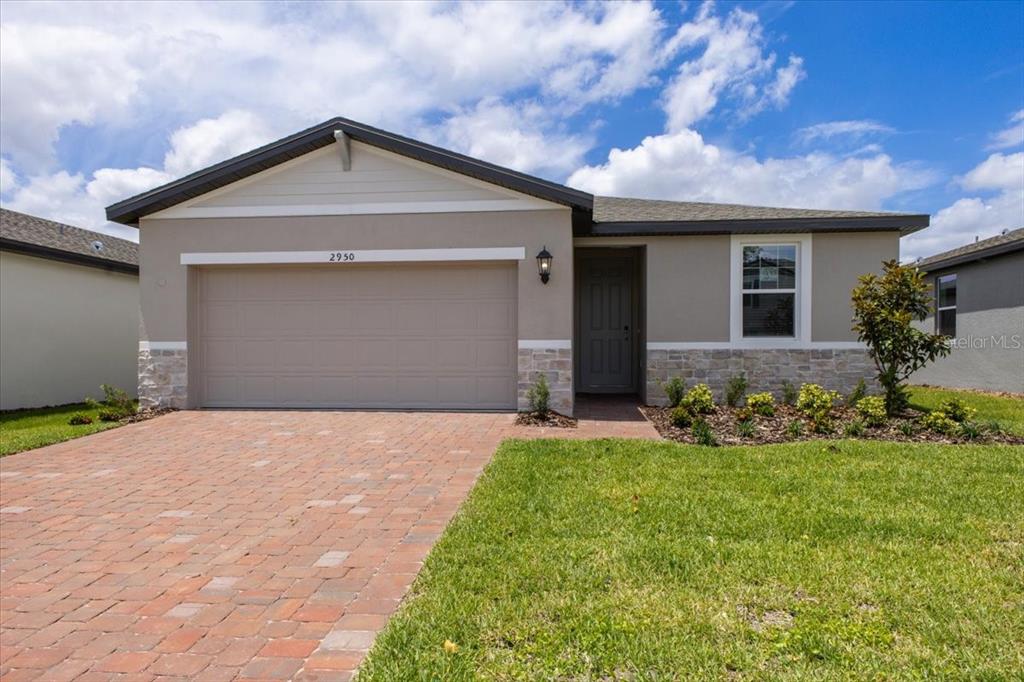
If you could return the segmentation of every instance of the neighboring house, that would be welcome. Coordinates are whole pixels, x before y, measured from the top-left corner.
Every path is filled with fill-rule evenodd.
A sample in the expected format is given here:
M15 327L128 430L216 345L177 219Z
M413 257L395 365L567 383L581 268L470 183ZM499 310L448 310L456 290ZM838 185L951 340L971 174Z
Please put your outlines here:
M900 236L928 225L927 215L787 209L599 197L344 119L337 118L107 208L108 219L141 228L141 401L183 407L288 407L494 409L524 408L526 390L543 370L550 379L554 408L571 413L575 392L628 392L652 403L665 399L659 384L673 374L710 383L718 392L731 376L745 371L753 389L780 389L783 381L816 381L846 392L872 368L850 328L850 292L860 274L881 269L882 260L898 258ZM549 270L539 277L543 254L550 254Z
M913 382L960 388L973 388L1024 393L1024 229L1017 229L918 261L916 265L925 272L934 292L935 304L934 313L921 325L923 329L951 337L951 354L913 374Z
M137 352L139 312L137 244L124 240L5 209L0 209L0 410L82 402L84 397L101 395L100 384L111 384L135 394L137 379Z

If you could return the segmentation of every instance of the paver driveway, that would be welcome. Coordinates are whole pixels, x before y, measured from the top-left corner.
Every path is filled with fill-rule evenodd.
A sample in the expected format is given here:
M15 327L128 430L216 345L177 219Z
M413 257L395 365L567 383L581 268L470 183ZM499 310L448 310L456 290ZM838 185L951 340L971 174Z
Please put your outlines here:
M583 422L577 430L518 429L509 414L309 412L182 412L0 460L0 674L2 680L121 679L348 679L412 581L422 561L502 439L509 436L658 436L646 422Z

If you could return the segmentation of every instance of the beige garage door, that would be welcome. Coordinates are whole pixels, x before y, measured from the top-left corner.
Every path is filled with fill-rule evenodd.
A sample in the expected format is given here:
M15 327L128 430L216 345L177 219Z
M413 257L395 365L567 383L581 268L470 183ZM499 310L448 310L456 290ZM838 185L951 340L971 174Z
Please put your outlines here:
M342 407L512 409L516 402L516 271L513 263L493 264L455 264L221 267L200 269L196 296L200 403L209 407Z

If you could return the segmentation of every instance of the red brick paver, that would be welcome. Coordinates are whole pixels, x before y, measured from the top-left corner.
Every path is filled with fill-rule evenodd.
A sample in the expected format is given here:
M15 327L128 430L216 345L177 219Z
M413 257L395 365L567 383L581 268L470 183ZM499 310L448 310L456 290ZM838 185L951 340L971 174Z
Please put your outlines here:
M355 669L413 581L421 563L502 439L509 437L658 437L651 425L643 421L583 419L577 429L515 428L514 415L380 412L195 412L183 412L0 459L0 678L49 680L174 677L196 679L344 679Z

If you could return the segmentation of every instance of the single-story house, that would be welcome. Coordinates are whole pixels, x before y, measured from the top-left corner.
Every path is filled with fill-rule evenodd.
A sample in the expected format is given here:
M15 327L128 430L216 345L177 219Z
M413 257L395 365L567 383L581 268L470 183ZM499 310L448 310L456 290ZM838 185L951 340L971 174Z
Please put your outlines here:
M594 195L338 117L306 130L106 208L109 220L140 227L142 325L140 398L145 404L183 407L516 409L526 406L526 391L542 371L549 377L554 408L571 414L576 393L631 393L652 404L665 399L659 384L673 374L708 382L718 391L730 377L744 371L754 388L778 389L784 381L815 381L849 391L872 365L850 329L850 291L861 273L880 270L882 261L898 257L900 236L927 226L928 215L774 208L605 197Z
M6 209L0 209L0 410L78 403L88 396L100 397L100 384L111 384L134 394L136 390L139 318L138 255L136 243Z
M925 273L934 293L934 312L920 326L925 330L950 336L951 353L915 373L913 382L960 388L971 388L1024 393L1024 227L928 257L917 262L917 267Z

